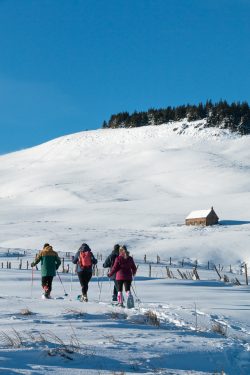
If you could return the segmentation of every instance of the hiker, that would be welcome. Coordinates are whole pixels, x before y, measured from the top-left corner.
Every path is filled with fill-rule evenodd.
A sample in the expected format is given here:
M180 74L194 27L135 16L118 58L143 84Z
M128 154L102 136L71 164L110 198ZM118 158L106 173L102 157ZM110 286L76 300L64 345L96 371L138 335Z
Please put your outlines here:
M119 248L119 255L116 259L114 264L111 270L108 274L108 277L112 277L113 274L116 274L116 280L118 287L118 304L123 307L123 298L122 291L124 286L127 297L127 301L128 307L133 307L134 305L133 297L130 291L132 281L137 269L133 259L129 254L128 248L124 245Z
M92 266L97 264L97 260L94 256L91 250L87 244L85 243L84 242L76 253L72 260L73 264L77 264L76 272L77 271L78 276L82 289L82 294L79 300L87 302L88 300L87 292L88 290L88 284L92 276Z
M41 277L42 287L44 291L43 297L46 298L50 298L50 293L51 295L53 277L56 275L56 272L59 267L61 263L61 261L57 253L53 249L51 245L47 243L45 243L42 250L39 252L35 259L31 264L32 267L36 266L41 260Z
M108 256L103 264L103 267L112 269L113 266L116 259L119 255L119 250L120 246L121 245L118 244L114 245L114 248L110 255ZM118 289L117 281L116 280L115 275L114 273L111 277L111 278L114 282L114 286L113 290L112 301L117 301Z

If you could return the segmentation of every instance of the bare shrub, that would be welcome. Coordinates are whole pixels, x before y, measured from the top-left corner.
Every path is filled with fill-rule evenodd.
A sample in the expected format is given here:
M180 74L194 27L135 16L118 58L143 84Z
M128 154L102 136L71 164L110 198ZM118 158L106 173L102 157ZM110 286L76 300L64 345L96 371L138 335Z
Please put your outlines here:
M151 310L149 310L145 312L144 315L146 318L146 323L154 326L159 327L160 325L160 321L157 316L158 315Z

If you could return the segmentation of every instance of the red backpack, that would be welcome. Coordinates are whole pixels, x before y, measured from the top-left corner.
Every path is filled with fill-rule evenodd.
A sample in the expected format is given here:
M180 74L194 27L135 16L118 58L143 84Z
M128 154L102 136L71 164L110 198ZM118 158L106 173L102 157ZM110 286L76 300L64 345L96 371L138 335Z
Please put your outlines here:
M80 251L79 260L79 262L78 262L81 268L88 268L92 266L92 252L90 251L84 251L86 252Z

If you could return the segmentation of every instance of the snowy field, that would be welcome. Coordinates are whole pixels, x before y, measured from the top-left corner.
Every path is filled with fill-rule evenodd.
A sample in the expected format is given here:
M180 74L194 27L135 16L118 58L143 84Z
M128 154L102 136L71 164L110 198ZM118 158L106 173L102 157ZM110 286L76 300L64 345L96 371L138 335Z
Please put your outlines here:
M250 214L250 137L240 137L218 129L205 129L202 120L188 126L184 122L145 128L89 131L62 137L36 147L0 157L0 205L1 209L0 276L0 374L74 374L136 374L201 375L207 374L250 375L250 289L246 282L244 263L249 264ZM53 285L53 300L41 300L40 272L26 267L46 241L63 257L69 252L73 254L83 242L88 243L95 255L99 254L98 273L90 283L88 304L75 300L80 291L79 283L70 262L65 258L65 266L70 272L60 274L62 282L56 276ZM116 242L127 245L139 266L133 287L136 306L131 310L115 307L110 304L112 285L102 267L103 260ZM192 210L209 209L212 205L219 218L219 225L205 228L184 226L185 218ZM199 278L190 277L196 264ZM7 262L11 262L11 269L6 268ZM157 254L161 263L156 264ZM148 264L152 265L150 276ZM18 268L22 258L22 269ZM221 277L214 269L215 264Z

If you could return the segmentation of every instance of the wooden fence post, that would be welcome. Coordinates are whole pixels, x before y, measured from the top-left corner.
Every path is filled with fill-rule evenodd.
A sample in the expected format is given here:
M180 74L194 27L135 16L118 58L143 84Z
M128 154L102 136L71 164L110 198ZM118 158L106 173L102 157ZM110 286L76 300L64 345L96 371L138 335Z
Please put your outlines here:
M247 266L246 262L244 266L245 268L245 273L246 281L246 285L248 285L248 274L247 270Z
M170 266L172 264L172 260L170 256L169 264L170 262Z
M147 262L146 257L146 253L144 256L144 263L146 263Z
M149 278L151 278L151 264L149 264Z

